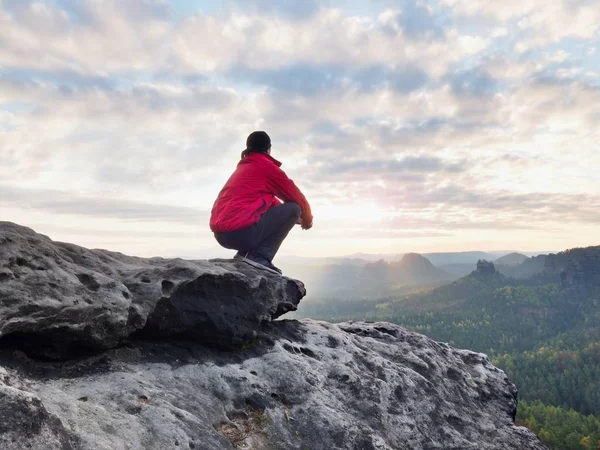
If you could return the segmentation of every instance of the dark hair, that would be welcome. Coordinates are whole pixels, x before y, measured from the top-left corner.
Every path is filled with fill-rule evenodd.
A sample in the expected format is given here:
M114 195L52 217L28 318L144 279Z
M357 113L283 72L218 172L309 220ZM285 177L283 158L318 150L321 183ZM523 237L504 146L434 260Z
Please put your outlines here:
M271 140L267 133L263 131L253 131L248 137L246 143L246 148L241 154L241 160L245 157L254 152L259 153L266 153L271 147Z

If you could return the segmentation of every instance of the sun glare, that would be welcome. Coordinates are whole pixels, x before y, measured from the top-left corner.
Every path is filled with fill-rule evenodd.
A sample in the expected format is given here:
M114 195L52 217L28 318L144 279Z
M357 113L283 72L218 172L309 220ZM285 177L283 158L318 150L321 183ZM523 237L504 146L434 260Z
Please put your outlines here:
M382 209L380 205L378 205L374 202L368 202L349 205L320 205L315 207L313 212L316 220L328 221L348 221L354 223L376 223L381 221L387 217L388 213Z

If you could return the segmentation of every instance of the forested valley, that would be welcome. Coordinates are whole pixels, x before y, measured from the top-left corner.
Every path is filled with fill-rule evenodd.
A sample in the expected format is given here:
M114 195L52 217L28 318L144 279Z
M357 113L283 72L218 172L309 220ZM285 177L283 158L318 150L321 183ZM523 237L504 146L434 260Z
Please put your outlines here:
M402 296L351 300L331 298L312 301L302 305L297 315L335 322L350 320L389 321L460 348L486 353L498 367L504 370L519 390L518 423L532 429L552 449L594 450L600 447L600 246L563 252L546 258L544 270L528 278L518 279L505 276L498 272L492 263L481 261L473 273L450 284Z

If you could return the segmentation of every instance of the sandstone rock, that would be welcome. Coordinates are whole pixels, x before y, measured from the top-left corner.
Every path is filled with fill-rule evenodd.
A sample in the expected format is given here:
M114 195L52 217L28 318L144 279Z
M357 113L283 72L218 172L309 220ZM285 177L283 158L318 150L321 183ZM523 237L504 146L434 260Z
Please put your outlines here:
M71 363L43 363L15 358L0 352L0 359L14 371L33 374L27 379L27 389L43 402L44 407L64 424L70 440L78 443L76 448L94 450L132 449L147 450L179 449L216 450L226 449L337 450L429 449L540 450L545 448L529 430L514 425L513 418L516 405L516 390L501 370L494 367L485 355L455 349L388 323L346 323L337 325L309 320L298 321L279 321L263 325L261 338L254 347L232 352L224 352L204 347L191 341L157 342L136 341L123 348L108 351L99 356ZM48 450L62 448L55 442Z
M496 270L494 263L486 260L478 260L476 268L475 274L482 275L493 275L497 273Z
M4 450L21 450L26 448L34 450L41 450L52 449L69 450L73 448L71 439L60 420L48 412L43 405L39 397L20 388L22 384L18 378L8 373L4 368L0 367L0 447Z
M7 337L17 344L40 356L51 358L67 358L82 351L113 348L140 329L147 336L186 335L205 343L227 347L241 345L254 337L259 324L296 309L305 292L302 283L255 268L242 262L226 260L204 261L187 261L179 259L137 258L103 250L90 250L70 244L54 242L30 229L0 221L0 337Z
M305 292L302 283L257 269L242 262L144 259L56 242L14 224L0 222L0 449L66 450L266 449L355 450L427 449L540 450L545 448L529 430L513 425L518 396L515 387L483 354L455 349L389 323L345 323L337 325L313 321L272 321L295 308ZM49 358L71 359L58 362Z
M563 286L585 289L592 286L600 286L600 246L593 246L595 247L578 248L568 250L561 253L546 255L544 271L551 274L559 275Z

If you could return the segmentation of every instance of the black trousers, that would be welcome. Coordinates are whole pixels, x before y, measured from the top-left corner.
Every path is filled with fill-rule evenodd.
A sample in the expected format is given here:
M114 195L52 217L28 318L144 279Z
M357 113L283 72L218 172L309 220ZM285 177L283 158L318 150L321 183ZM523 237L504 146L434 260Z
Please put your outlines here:
M261 217L260 221L246 228L230 232L224 232L214 233L215 237L219 244L225 248L236 250L243 255L250 253L255 258L261 259L271 262L279 249L283 241L299 219L301 214L301 209L297 203L293 202L287 202L271 208Z

